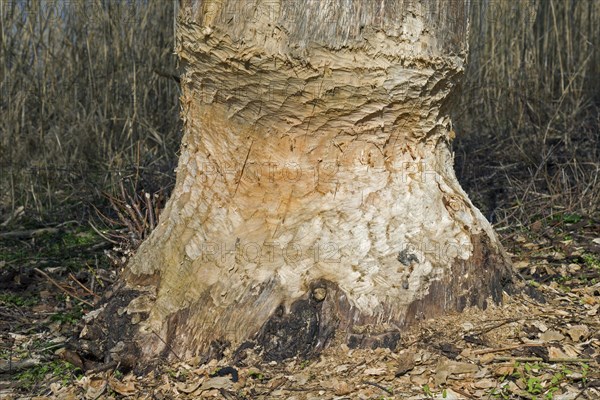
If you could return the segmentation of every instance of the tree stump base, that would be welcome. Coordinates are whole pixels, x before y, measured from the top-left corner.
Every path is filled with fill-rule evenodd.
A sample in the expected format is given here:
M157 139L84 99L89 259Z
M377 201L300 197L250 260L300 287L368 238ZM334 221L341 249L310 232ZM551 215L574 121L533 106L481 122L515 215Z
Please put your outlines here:
M450 141L455 137L448 115L465 63L468 26L466 1L452 2L439 9L436 1L387 0L384 8L368 1L347 9L342 2L275 1L267 14L262 0L247 0L254 18L238 22L228 17L240 1L207 0L183 6L178 33L178 49L185 71L181 79L184 132L175 188L154 232L142 245L122 275L123 291L111 301L131 300L114 315L105 315L109 333L125 329L126 343L110 340L106 350L117 357L122 347L134 346L135 361L144 363L159 358L220 358L226 348L240 355L246 347L257 348L268 361L296 356L310 357L324 348L338 334L351 347L394 347L410 323L473 306L485 308L488 301L499 302L512 277L510 263L490 225L465 195L455 176ZM326 20L332 16L344 24L333 28ZM105 308L112 314L115 306Z

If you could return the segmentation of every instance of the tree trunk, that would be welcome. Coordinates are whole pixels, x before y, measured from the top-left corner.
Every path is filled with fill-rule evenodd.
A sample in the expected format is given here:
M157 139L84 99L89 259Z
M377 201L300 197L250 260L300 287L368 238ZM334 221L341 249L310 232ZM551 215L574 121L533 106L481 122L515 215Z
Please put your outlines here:
M227 348L239 356L248 346L258 348L266 359L313 355L328 344L336 334L351 346L394 346L408 323L473 306L486 307L486 301L500 302L503 289L511 280L510 264L490 225L470 201L455 178L450 142L454 135L448 115L464 67L468 36L467 1L353 0L310 1L284 0L187 0L181 6L177 51L183 64L181 104L185 130L174 190L156 229L138 251L122 275L121 308L115 308L127 324L137 361L175 355L180 358L221 356ZM126 326L108 321L113 329Z

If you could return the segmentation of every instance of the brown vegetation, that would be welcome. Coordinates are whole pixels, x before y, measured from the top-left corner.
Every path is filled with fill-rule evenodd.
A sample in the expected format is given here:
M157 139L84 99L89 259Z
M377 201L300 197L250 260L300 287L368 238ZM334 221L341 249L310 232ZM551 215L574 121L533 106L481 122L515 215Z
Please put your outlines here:
M516 3L507 1L473 1L470 58L465 78L461 112L453 118L458 132L455 148L457 157L456 169L459 179L479 207L483 208L487 217L503 225L528 224L534 220L562 212L579 213L595 213L600 202L600 79L600 3L593 1L528 0Z
M54 213L81 216L81 201L98 202L102 191L119 192L118 181L126 177L140 177L140 185L153 192L170 184L176 149L179 144L178 85L172 74L176 74L176 59L173 53L173 2L69 1L2 1L0 5L1 42L0 51L0 162L0 212L10 212L22 204L30 215L34 213L43 219Z
M9 213L22 205L43 219L58 211L79 214L81 200L99 202L102 190L117 194L119 179L141 175L140 186L150 193L173 184L173 170L180 141L176 58L173 53L175 11L171 2L92 2L38 1L0 1L1 26L0 67L0 212ZM517 4L509 1L477 1L472 4L470 56L459 113L454 118L458 135L455 143L457 175L477 205L485 211L486 216L510 225L516 216L524 224L531 208L551 213L559 211L590 212L599 201L599 128L600 2L526 0Z

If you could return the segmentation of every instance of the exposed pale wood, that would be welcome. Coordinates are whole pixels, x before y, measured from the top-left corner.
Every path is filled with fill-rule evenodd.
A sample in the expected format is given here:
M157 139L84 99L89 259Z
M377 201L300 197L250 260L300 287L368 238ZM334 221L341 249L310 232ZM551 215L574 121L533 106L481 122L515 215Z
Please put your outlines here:
M470 201L456 180L449 143L454 136L448 114L466 59L467 5L464 1L276 1L203 0L183 3L178 35L178 52L185 70L182 79L182 116L185 129L174 192L161 216L160 223L129 264L123 277L128 288L143 292L123 310L138 323L135 340L143 359L174 353L181 357L218 354L225 346L234 350L250 339L278 358L296 354L305 356L307 349L284 343L291 334L318 351L336 330L346 335L349 345L394 345L403 327L413 321L474 305L485 307L488 297L500 302L503 288L510 280L510 265L489 224ZM242 5L246 14L233 12Z

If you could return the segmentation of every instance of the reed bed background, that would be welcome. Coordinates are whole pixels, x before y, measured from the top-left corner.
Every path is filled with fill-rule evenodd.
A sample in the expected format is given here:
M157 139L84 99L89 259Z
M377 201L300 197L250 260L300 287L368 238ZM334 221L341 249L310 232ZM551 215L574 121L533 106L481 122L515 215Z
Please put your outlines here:
M532 221L561 214L594 214L599 211L600 191L600 0L542 0L494 1L476 0L472 2L471 19L470 57L463 87L463 94L454 119L458 139L454 144L457 174L470 196L491 221L503 225L528 224Z
M123 179L132 190L151 193L172 188L180 138L178 70L174 49L175 3L164 1L142 0L119 1L105 0L0 0L0 224L20 207L38 221L88 218L91 203L101 207L108 204L103 192L118 196ZM502 225L530 223L533 219L561 213L595 214L600 202L600 2L592 0L474 0L471 5L471 50L460 102L453 119L458 138L454 145L457 175L473 200L492 221Z
M84 218L89 203L103 202L102 191L116 194L120 180L129 178L150 191L169 186L172 182L180 136L178 96L178 84L172 76L177 74L177 62L174 52L174 4L168 1L58 0L0 0L1 45L0 94L0 169L0 203L5 214L21 206L40 219L63 214L73 218Z

